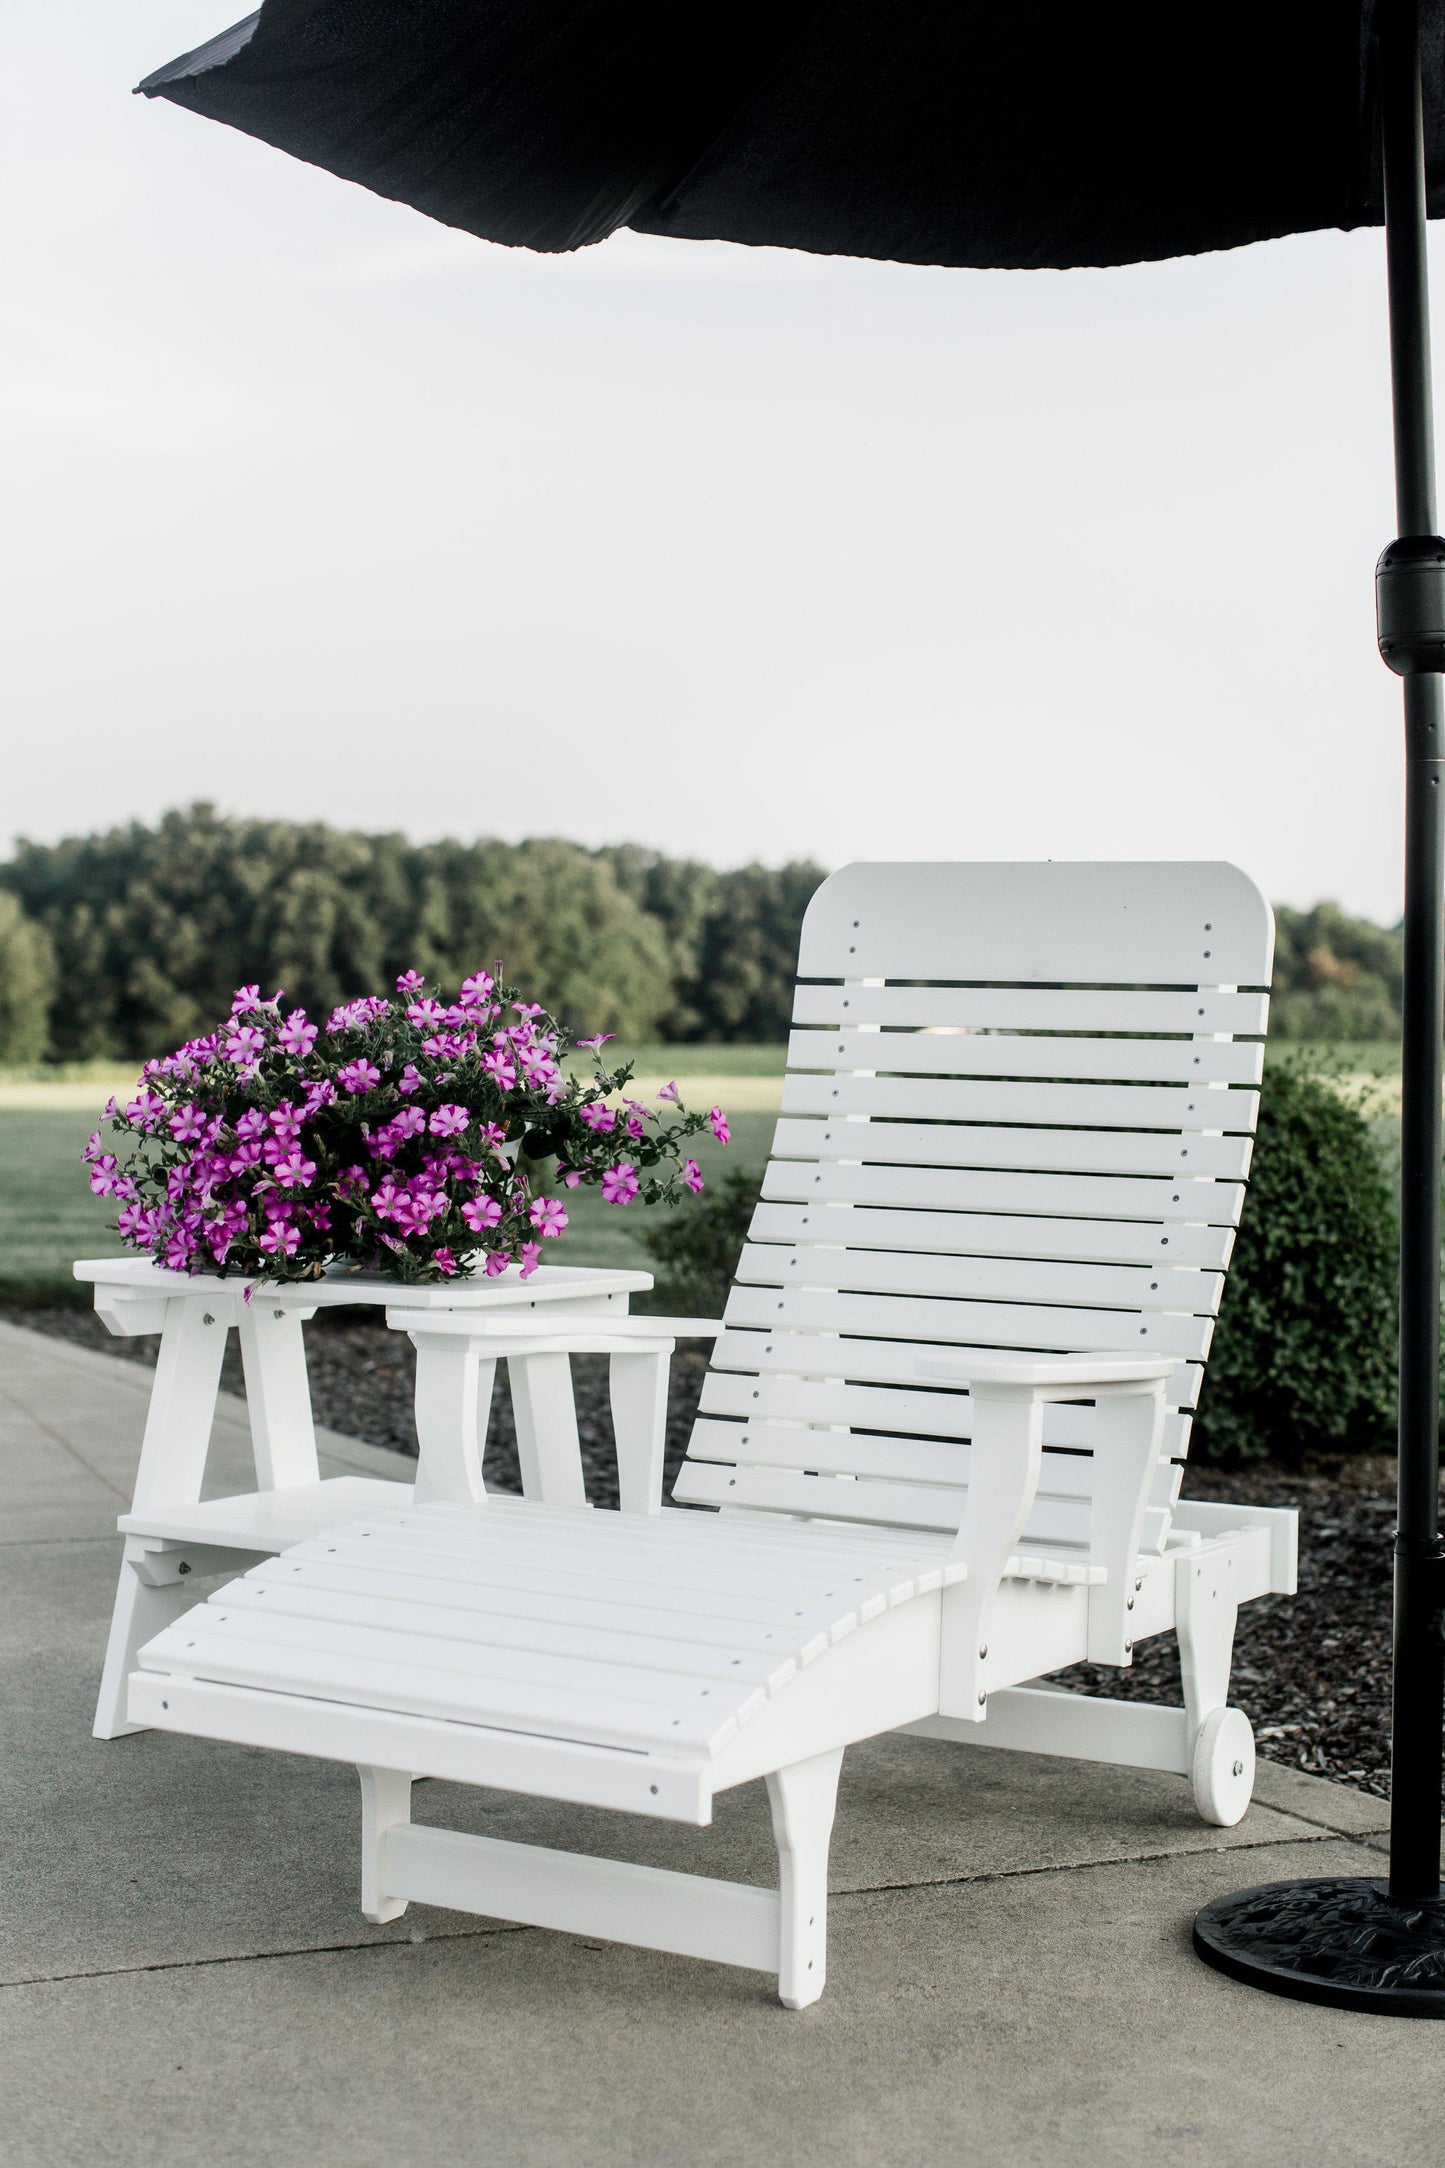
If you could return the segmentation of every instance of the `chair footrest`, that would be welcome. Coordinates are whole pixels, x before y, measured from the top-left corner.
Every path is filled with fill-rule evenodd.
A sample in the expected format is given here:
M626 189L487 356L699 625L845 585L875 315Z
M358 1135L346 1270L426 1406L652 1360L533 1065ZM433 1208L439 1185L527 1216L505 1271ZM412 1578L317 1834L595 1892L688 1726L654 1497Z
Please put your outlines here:
M119 1518L121 1533L222 1546L261 1553L275 1553L360 1517L408 1507L413 1503L413 1485L383 1479L344 1476L277 1490L254 1492L202 1502L132 1511Z
M776 1973L780 1963L780 1907L777 1892L720 1880L439 1829L404 1825L389 1828L381 1835L378 1880L383 1897L418 1902Z

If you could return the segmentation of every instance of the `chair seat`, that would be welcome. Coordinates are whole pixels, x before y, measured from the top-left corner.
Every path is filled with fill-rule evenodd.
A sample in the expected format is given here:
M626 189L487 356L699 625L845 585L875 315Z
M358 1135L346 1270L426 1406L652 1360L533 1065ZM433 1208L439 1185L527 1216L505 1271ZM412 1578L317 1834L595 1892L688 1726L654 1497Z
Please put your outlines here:
M301 1543L225 1586L146 1645L138 1658L144 1670L632 1750L715 1754L764 1703L831 1646L882 1612L963 1578L946 1536L670 1511L644 1518L495 1497L482 1509L432 1504L379 1514ZM1013 1562L1051 1580L1096 1580L1097 1569L1038 1560Z

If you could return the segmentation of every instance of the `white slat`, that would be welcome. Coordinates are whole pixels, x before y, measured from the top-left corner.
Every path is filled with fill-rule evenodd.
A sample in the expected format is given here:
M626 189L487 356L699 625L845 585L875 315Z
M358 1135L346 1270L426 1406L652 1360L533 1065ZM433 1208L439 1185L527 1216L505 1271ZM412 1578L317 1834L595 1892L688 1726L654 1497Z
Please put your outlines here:
M1098 1033L1262 1036L1266 1030L1268 999L1263 993L1222 992L1215 989L1157 990L979 985L861 985L855 980L797 986L793 1016L800 1026L847 1026L986 1032Z
M966 1439L972 1432L971 1406L968 1394L831 1382L827 1379L725 1371L710 1367L701 1390L700 1409L703 1415L838 1425L904 1437L912 1435L945 1439ZM1042 1411L1045 1446L1093 1450L1098 1438L1098 1416L1093 1406L1051 1403ZM1182 1457L1186 1441L1185 1418L1174 1412L1166 1415L1161 1453L1166 1460Z
M782 1118L776 1126L774 1156L824 1160L841 1159L876 1163L1014 1169L1031 1172L1079 1172L1159 1176L1173 1174L1241 1179L1248 1171L1251 1141L1246 1137L1192 1135L1183 1140L1166 1134L1122 1130L1116 1131L839 1121L823 1122Z
M1048 1215L1137 1223L1139 1234L1153 1234L1161 1224L1167 1233L1193 1240L1178 1223L1197 1223L1200 1239L1211 1226L1230 1229L1237 1225L1244 1192L1242 1183L1196 1179L1115 1179L1082 1175L1053 1175L908 1167L896 1165L832 1164L774 1158L765 1171L762 1194L766 1199L833 1200L902 1207L933 1207L1001 1214ZM1213 1259L1190 1254L1181 1261L1205 1263Z
M733 1652L728 1644L710 1647L653 1632L618 1631L608 1622L581 1627L534 1620L493 1599L490 1607L397 1597L387 1591L388 1575L372 1574L369 1585L348 1590L316 1585L315 1575L293 1576L292 1585L274 1573L259 1584L239 1580L225 1591L224 1604L236 1615L257 1611L270 1618L293 1617L444 1639L473 1648L483 1662L493 1650L651 1670L668 1675L745 1681L773 1694L798 1668L792 1657L780 1662L765 1649Z
M1036 1305L935 1300L931 1298L763 1289L735 1285L723 1313L727 1325L789 1328L800 1331L840 1332L973 1345L987 1338L994 1346L1076 1352L1108 1350L1203 1360L1212 1334L1212 1320L1168 1314L1152 1315Z
M785 1078L781 1101L783 1114L866 1117L929 1122L1021 1124L1179 1132L1218 1130L1253 1133L1259 1097L1254 1091L1182 1086L920 1078L835 1072L827 1075L793 1074Z
M345 1639L335 1630L291 1619L286 1640L244 1636L229 1626L201 1629L192 1616L179 1627L169 1629L140 1652L141 1667L180 1676L305 1695L314 1699L512 1729L636 1751L672 1747L713 1755L737 1730L738 1714L720 1700L673 1713L667 1703L613 1699L602 1693L499 1678L450 1665L431 1666L421 1661L411 1637L399 1638L391 1660L329 1644Z
M811 1609L837 1619L873 1581L887 1578L889 1589L911 1587L918 1570L901 1561L890 1576L881 1561L841 1558L831 1551L782 1552L770 1559L758 1548L705 1547L691 1531L669 1524L663 1543L646 1548L587 1542L575 1531L562 1531L532 1508L526 1517L507 1516L502 1500L494 1500L478 1516L477 1537L420 1523L388 1527L384 1540L392 1555L417 1569L428 1560L436 1572L473 1566L479 1580L535 1589L556 1585L604 1603L623 1599L671 1610L687 1599L716 1615L792 1620ZM337 1540L326 1554L357 1557Z
M729 1328L715 1342L713 1364L721 1370L888 1384L918 1384L921 1362L938 1358L937 1345L849 1337L834 1331L790 1331L771 1326L767 1329ZM1196 1406L1203 1368L1196 1364L1180 1362L1166 1383L1166 1402L1177 1409ZM970 1350L979 1354L1012 1352L991 1341Z
M984 1077L1037 1078L1188 1085L1258 1085L1262 1071L1263 1044L1235 1040L1049 1036L896 1030L885 1033L850 1028L835 1030L795 1030L789 1035L787 1069Z
M758 1466L949 1487L965 1494L972 1475L972 1447L965 1441L942 1441L843 1431L761 1421L740 1424L699 1418L689 1448L690 1459L736 1466ZM1094 1494L1094 1458L1091 1453L1045 1452L1038 1496L1040 1506L1091 1504ZM1178 1489L1178 1472L1173 1462L1161 1461L1151 1496L1160 1505L1172 1505ZM1028 1526L1048 1540L1056 1533L1031 1517ZM1075 1531L1067 1540L1086 1540Z
M750 1238L754 1242L846 1244L853 1247L997 1258L1035 1258L1082 1262L1224 1268L1232 1241L1228 1230L1191 1226L1057 1219L1016 1215L873 1209L810 1201L804 1205L761 1202L751 1223Z
M539 1588L518 1584L518 1577L505 1584L474 1567L463 1576L455 1566L432 1572L421 1561L401 1563L390 1552L378 1563L351 1565L313 1556L302 1562L289 1552L252 1569L246 1583L286 1585L303 1576L308 1589L364 1598L376 1592L390 1605L413 1604L423 1610L440 1605L458 1614L488 1614L547 1632L611 1633L698 1647L698 1668L709 1668L720 1651L743 1650L765 1655L777 1645L760 1621L734 1614L724 1617L692 1607L634 1604L615 1597L605 1602L546 1585ZM775 1625L783 1614L781 1599L769 1614Z
M317 1657L338 1653L380 1665L459 1673L466 1682L486 1680L488 1690L507 1685L647 1704L664 1703L670 1712L696 1710L711 1721L717 1710L700 1708L703 1702L717 1703L721 1693L715 1674L661 1669L636 1659L616 1661L575 1649L564 1656L496 1642L481 1648L473 1635L432 1634L371 1622L302 1615L296 1592L284 1591L286 1603L228 1602L229 1590L222 1590L205 1606L190 1614L177 1638L183 1654L189 1633L215 1637L219 1646L233 1639L305 1649ZM725 1689L733 1709L747 1699L757 1686L755 1681Z
M1224 1276L1184 1268L1057 1263L1029 1258L937 1256L912 1250L900 1252L817 1241L798 1246L747 1243L740 1258L736 1277L745 1284L964 1297L995 1301L1035 1302L1216 1315Z
M819 888L806 911L800 942L799 977L1086 986L1267 986L1270 977L1273 929L1267 904L1245 875L1226 863L1053 863L913 863L845 866Z

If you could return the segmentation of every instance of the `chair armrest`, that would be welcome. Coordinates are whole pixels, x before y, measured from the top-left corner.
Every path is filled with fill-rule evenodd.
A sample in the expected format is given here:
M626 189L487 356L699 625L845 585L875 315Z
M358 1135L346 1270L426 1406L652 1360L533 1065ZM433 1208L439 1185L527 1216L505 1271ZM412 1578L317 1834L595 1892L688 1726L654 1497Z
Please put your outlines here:
M506 1354L509 1348L563 1353L620 1353L653 1351L681 1339L713 1339L725 1329L720 1322L701 1319L620 1315L614 1316L558 1313L517 1315L503 1310L485 1313L417 1311L398 1306L386 1309L387 1324L394 1330L447 1338L461 1337L490 1354Z
M387 1325L410 1335L417 1352L418 1497L479 1502L484 1496L477 1439L479 1373L504 1358L509 1363L525 1492L552 1503L581 1504L585 1498L567 1356L596 1353L610 1356L610 1391L621 1510L651 1514L661 1510L670 1359L677 1338L715 1338L722 1325L707 1320L618 1316L417 1311L398 1306L387 1310Z
M1148 1391L1168 1378L1178 1365L1173 1358L1129 1356L1101 1352L1080 1355L958 1356L926 1358L919 1364L919 1375L990 1393L1017 1393L1046 1400Z
M1007 1446L993 1442L995 1480L1007 1486L1017 1482L1017 1457L1038 1452L1041 1410L1045 1402L1084 1397L1116 1404L1093 1450L1090 1561L1105 1568L1105 1583L1089 1591L1086 1655L1093 1662L1125 1667L1132 1661L1134 1588L1143 1520L1160 1453L1164 1408L1164 1386L1177 1364L1168 1359L1104 1354L924 1359L920 1374L968 1385L981 1414L974 1446L975 1469L981 1465L980 1445L991 1428L987 1417L1032 1411L1033 1435L1020 1428ZM1020 1531L1039 1479L1035 1473ZM967 1509L959 1544L970 1524Z

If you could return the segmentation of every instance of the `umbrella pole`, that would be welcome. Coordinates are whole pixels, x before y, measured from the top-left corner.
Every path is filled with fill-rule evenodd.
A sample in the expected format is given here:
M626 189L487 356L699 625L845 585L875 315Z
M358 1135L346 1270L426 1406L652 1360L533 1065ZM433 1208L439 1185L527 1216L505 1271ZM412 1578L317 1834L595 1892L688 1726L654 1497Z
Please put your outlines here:
M1381 657L1403 678L1406 765L1400 1266L1399 1459L1395 1575L1390 1856L1388 1882L1361 1876L1272 1883L1217 1899L1195 1917L1194 1948L1212 1966L1267 1991L1326 2004L1391 2014L1445 2019L1445 1906L1440 1893L1442 1723L1445 1719L1445 1568L1439 1524L1442 1069L1445 1059L1445 542L1436 533L1418 0L1383 0L1379 52L1398 538L1382 555L1375 574Z
M1405 876L1401 1169L1398 1525L1396 1530L1390 1896L1405 1905L1439 1897L1445 1643L1440 1617L1445 1594L1438 1511L1442 1108L1442 1042L1445 1038L1445 803L1445 705L1440 674L1442 547L1435 543L1436 509L1418 7L1407 3L1387 17L1382 39L1381 79L1397 520L1403 542L1384 554L1380 572L1381 653L1403 676L1406 753ZM1404 589L1398 603L1388 590L1392 578ZM1425 551L1407 546L1416 537L1431 544Z

